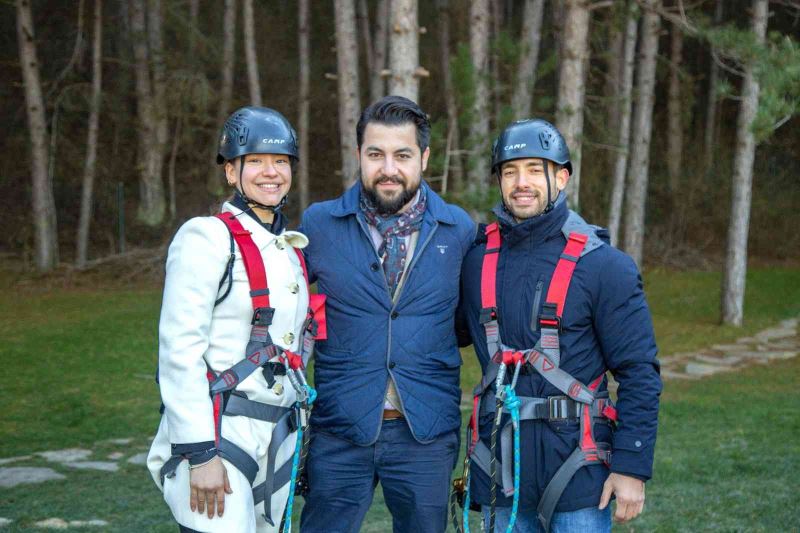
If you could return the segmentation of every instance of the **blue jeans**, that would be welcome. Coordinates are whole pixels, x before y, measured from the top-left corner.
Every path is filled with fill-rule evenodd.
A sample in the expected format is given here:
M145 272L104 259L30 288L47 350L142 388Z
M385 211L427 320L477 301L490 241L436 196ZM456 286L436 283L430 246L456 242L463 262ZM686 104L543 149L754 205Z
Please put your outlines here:
M551 521L550 533L611 533L611 506L610 504L603 511L595 507L590 507L568 512L555 512ZM538 514L535 508L518 511L517 518L513 529L513 533L544 533L538 518ZM495 533L505 533L510 519L511 507L497 507L495 514ZM488 529L489 519L489 506L483 506L484 529Z
M454 432L438 437L432 443L420 444L414 439L405 419L384 421L377 441L371 446L358 446L337 437L322 433L313 433L306 465L309 487L301 517L300 530L304 533L325 533L358 532L371 503L377 482L381 483L386 504L392 516L394 532L444 532L447 524L448 499L450 478L458 454L458 434Z

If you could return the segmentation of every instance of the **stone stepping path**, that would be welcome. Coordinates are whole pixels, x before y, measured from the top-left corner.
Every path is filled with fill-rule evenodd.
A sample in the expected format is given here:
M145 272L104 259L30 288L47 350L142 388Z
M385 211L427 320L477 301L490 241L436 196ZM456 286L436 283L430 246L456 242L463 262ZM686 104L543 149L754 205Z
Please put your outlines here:
M798 317L782 321L778 325L764 330L751 337L743 337L730 344L715 344L700 352L675 354L661 358L661 374L664 379L697 379L724 372L735 371L754 364L765 364L772 360L793 358L800 353L800 337L798 337Z
M146 449L153 437L147 436L135 440L131 438L105 440L95 443L93 449L73 448L40 452L28 455L0 458L0 490L12 488L22 484L36 484L51 481L69 482L69 477L77 470L89 470L116 473L124 464L129 463L140 467L145 464L147 455ZM76 528L97 528L103 531L108 530L109 522L101 519L81 520L67 520L57 517L52 517L33 522L32 526L39 528L61 530ZM0 530L14 522L10 518L0 517ZM101 455L102 459L94 460Z
M743 337L730 344L716 344L698 352L679 353L659 358L661 365L661 375L664 380L681 379L699 379L724 372L735 371L754 364L766 364L773 359L790 359L800 354L800 336L798 336L798 324L800 316L782 321L777 325L766 329L750 337ZM470 393L462 394L461 411L472 411L472 398ZM609 373L609 391L616 392L617 384Z

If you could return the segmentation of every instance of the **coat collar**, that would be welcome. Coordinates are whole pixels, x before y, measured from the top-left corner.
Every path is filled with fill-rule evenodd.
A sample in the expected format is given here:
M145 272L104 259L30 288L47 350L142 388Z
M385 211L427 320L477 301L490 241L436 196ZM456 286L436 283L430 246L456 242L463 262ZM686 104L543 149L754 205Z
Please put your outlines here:
M357 180L347 191L334 201L334 205L331 211L332 216L339 217L345 217L351 215L358 215L360 211L359 201L362 188L361 180ZM455 226L456 222L447 205L441 197L432 190L425 180L422 181L420 186L426 188L427 202L425 218L431 217L441 223Z
M533 217L529 219L517 222L509 215L502 204L498 204L493 210L498 219L504 240L512 244L519 242L525 239L532 239L537 242L542 242L561 233L561 229L567 219L568 211L565 193L560 193L552 210L547 213Z

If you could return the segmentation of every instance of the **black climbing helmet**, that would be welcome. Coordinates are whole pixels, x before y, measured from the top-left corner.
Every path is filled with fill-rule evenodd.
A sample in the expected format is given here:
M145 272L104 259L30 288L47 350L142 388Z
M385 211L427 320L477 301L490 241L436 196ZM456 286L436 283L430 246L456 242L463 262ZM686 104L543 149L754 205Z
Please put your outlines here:
M505 128L494 142L492 150L492 172L498 172L501 165L508 161L526 158L537 158L549 160L565 167L571 175L572 168L568 147L561 133L550 123L541 119L527 119L513 122Z
M224 124L219 140L217 160L218 164L252 153L285 154L297 161L299 157L296 133L286 118L278 112L270 108L251 106L247 106L239 109L230 115Z

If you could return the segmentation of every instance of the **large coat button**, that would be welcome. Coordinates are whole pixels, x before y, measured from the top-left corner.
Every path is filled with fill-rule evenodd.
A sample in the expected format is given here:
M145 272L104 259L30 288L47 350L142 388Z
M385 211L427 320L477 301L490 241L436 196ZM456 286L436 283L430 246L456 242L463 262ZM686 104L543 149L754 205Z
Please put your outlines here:
M295 282L288 284L289 291L293 294L297 294L299 291L299 284Z
M289 332L285 334L282 338L285 344L290 345L293 343L295 337L293 333Z

